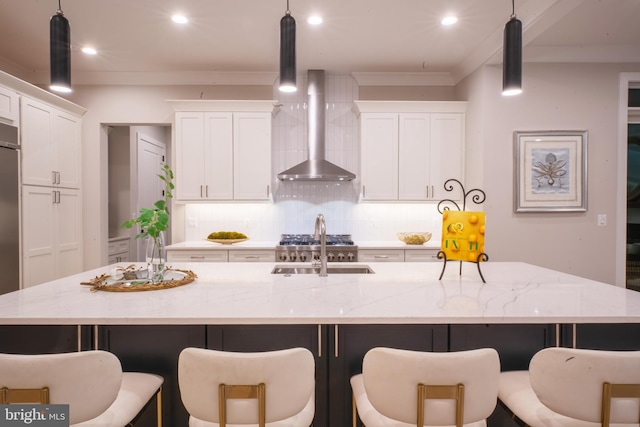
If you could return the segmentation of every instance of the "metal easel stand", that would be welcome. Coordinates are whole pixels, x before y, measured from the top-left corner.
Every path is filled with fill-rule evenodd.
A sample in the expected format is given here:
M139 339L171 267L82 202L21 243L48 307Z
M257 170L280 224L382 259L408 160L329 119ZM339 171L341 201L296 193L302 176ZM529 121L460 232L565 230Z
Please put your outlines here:
M484 262L488 261L489 257L486 253L482 252L477 257L476 261L464 261L467 262L471 262L477 265L478 272L480 276L483 283L487 283L486 282L480 268L480 262ZM447 261L446 255L444 251L439 251L437 255L437 259L444 259L443 267L442 271L438 279L441 280L446 269ZM462 275L462 265L463 261L460 259L460 265L459 274Z
M458 179L448 179L444 184L444 189L449 192L454 190L453 184L455 183L459 186L463 196L462 199L462 210L457 202L451 199L444 199L439 202L437 206L438 212L442 214L446 210L451 210L451 205L459 211L463 211L466 210L466 205L467 197L471 196L471 200L474 204L479 205L483 203L486 199L486 194L481 189L472 189L467 192L465 192L463 184ZM466 262L471 262L476 264L480 276L483 283L486 283L480 267L480 263L488 261L489 257L486 253L482 252L478 255L475 261L463 261ZM440 249L436 258L444 260L443 267L439 280L441 280L446 269L447 263L446 253ZM460 260L459 274L462 275L462 266L463 260Z

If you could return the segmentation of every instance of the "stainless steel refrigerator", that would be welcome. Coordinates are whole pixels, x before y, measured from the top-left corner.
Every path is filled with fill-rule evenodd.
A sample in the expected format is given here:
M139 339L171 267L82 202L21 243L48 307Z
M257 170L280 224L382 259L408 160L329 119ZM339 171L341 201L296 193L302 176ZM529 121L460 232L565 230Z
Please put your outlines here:
M20 236L19 201L20 147L18 139L18 128L0 122L0 295L19 289L20 285Z

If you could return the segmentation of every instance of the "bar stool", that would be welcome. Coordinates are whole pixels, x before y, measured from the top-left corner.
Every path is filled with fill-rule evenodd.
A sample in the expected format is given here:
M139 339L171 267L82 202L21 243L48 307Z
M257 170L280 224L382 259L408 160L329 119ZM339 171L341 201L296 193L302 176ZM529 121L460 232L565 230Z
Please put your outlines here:
M502 403L518 422L534 427L543 426L592 427L597 424L606 427L611 423L625 423L638 426L640 422L640 351L610 351L554 347L541 350L532 357L528 371L505 372L500 375L499 398Z
M404 350L378 347L370 350L364 355L362 373L351 378L353 397L353 425L356 426L356 413L366 427L455 425L459 427L463 425L486 426L486 420L496 408L500 363L498 353L493 349L488 348L457 352L437 353Z
M69 425L76 427L123 427L129 425L155 395L157 399L158 411L158 427L162 426L160 414L162 377L153 374L139 373L123 373L119 359L112 353L98 350L80 352L32 355L0 354L0 404L24 403L57 404L69 404Z
M180 353L178 361L178 382L182 401L189 415L189 427L209 427L216 426L225 427L227 423L258 426L299 427L307 427L312 424L315 413L315 362L311 352L303 348L295 348L275 351L251 353L238 353L196 348L186 348Z

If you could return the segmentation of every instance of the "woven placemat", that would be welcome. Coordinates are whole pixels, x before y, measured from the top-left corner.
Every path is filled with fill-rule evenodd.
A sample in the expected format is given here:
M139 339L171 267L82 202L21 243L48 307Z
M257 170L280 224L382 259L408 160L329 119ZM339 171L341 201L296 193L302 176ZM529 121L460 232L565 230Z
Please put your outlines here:
M145 279L113 279L111 275L107 274L103 274L94 278L87 282L81 282L81 285L91 286L91 291L124 292L134 292L158 290L174 288L180 286L193 282L197 277L195 273L189 270L184 270L168 268L165 271L165 280L158 283L151 283Z

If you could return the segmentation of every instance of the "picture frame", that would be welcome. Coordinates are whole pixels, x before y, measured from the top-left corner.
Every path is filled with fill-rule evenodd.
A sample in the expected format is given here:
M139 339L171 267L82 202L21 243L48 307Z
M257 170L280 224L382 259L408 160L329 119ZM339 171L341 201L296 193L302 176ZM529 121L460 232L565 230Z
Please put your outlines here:
M583 212L587 210L587 131L514 131L515 177L515 212Z

